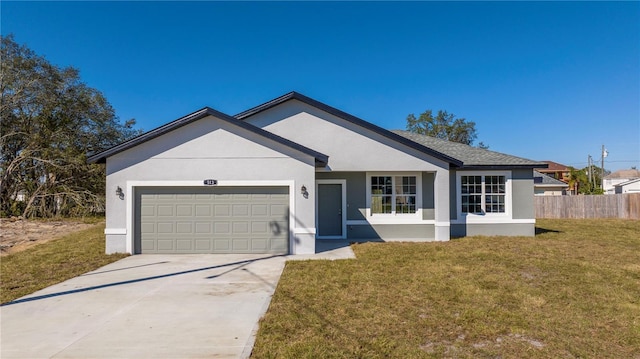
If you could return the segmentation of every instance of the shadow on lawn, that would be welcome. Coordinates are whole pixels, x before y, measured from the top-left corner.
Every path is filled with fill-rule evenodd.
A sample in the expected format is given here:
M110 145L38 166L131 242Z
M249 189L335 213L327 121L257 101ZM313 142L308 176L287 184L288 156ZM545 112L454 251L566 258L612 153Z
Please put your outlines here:
M561 233L561 231L556 230L552 229L548 229L536 226L535 229L535 235L538 235L546 233Z

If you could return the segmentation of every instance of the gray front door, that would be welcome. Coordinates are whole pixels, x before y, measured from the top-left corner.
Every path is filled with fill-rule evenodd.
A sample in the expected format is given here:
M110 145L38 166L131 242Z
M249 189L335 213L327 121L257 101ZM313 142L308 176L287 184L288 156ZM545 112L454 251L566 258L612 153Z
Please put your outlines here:
M149 187L135 189L135 253L264 253L287 254L289 245L289 195L287 187Z
M342 184L318 184L318 205L317 209L318 213L318 237L343 237L342 190Z

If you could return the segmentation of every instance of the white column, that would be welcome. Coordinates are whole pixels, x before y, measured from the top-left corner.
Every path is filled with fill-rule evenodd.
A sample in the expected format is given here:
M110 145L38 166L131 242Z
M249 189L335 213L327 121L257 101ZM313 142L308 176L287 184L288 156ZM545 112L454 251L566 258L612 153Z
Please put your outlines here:
M450 238L450 205L450 195L449 180L450 172L446 169L440 169L435 173L434 186L434 195L435 217L435 241L448 241Z

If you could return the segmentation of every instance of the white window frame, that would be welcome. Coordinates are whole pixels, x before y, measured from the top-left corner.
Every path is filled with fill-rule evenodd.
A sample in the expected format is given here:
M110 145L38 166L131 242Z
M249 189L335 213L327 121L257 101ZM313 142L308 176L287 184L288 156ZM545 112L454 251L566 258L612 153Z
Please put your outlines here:
M512 184L511 171L458 171L456 174L456 196L457 216L458 220L463 220L468 223L485 223L495 221L501 221L512 218L512 198L513 194L512 189ZM462 183L461 178L464 176L482 176L482 194L481 205L483 209L483 213L466 213L462 212ZM486 176L505 176L505 212L499 213L484 212L485 206L485 180Z
M366 177L366 218L369 223L383 224L386 223L423 223L422 216L422 199L423 195L422 188L422 176L421 172L367 172ZM371 209L372 201L372 193L371 189L372 177L379 177L377 176L392 177L393 179L393 190L395 193L395 177L409 176L416 177L416 213L395 213L395 210L391 213L372 213ZM394 207L396 205L392 202ZM393 196L395 199L395 194Z

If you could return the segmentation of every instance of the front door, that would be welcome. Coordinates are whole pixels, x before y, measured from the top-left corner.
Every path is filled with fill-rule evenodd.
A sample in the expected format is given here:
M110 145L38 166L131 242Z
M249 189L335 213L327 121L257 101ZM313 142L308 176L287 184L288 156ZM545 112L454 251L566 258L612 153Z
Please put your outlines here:
M344 234L344 218L343 183L318 183L317 198L317 225L319 238L345 238Z

